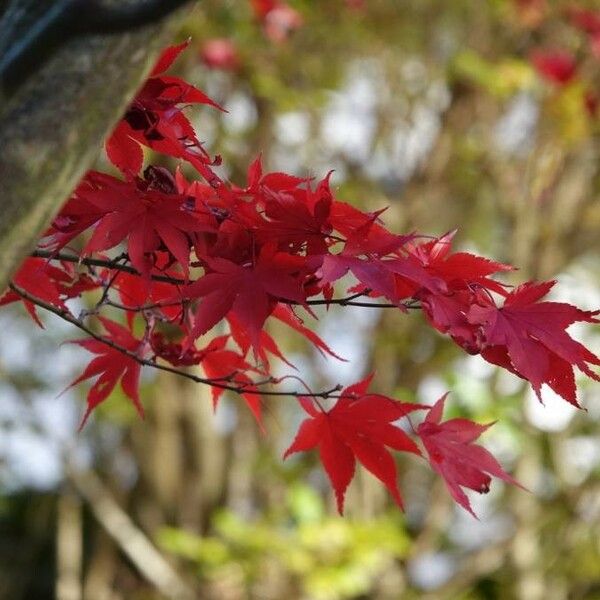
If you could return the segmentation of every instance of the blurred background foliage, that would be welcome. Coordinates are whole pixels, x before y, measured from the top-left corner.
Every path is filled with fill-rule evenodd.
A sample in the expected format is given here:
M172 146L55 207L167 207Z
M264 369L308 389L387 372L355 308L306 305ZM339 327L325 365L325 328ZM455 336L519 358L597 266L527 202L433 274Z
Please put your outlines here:
M36 330L22 313L4 309L0 316L4 342L0 354L0 598L36 600L270 599L588 599L600 598L600 390L582 380L580 401L588 410L577 412L547 393L542 407L520 380L465 355L415 315L340 308L322 317L316 326L329 344L351 362L325 361L285 332L274 332L307 381L316 386L351 382L374 368L376 391L427 404L452 389L447 415L497 422L483 441L531 492L494 485L490 494L471 498L480 521L454 506L442 483L414 459L399 463L406 514L391 507L382 486L361 470L349 490L346 518L337 517L325 477L312 456L280 461L301 417L292 399L265 402L265 437L236 399L225 399L213 417L208 390L160 374L146 373L143 394L148 417L141 423L117 390L80 434L76 433L85 390L78 389L57 397L85 358L77 347L58 344L73 334L50 317L44 331ZM389 206L384 218L391 229L439 235L458 227L457 245L520 266L514 279L558 277L556 297L589 309L600 307L600 147L597 96L600 92L600 27L578 25L573 8L600 10L594 3L541 0L341 0L276 2L276 16L256 12L265 3L242 0L202 0L178 35L194 40L176 69L223 105L227 114L208 109L190 114L209 152L223 155L222 174L243 185L248 164L261 152L266 168L319 177L334 168L332 183L339 198L371 210ZM588 328L575 333L598 352L600 337Z

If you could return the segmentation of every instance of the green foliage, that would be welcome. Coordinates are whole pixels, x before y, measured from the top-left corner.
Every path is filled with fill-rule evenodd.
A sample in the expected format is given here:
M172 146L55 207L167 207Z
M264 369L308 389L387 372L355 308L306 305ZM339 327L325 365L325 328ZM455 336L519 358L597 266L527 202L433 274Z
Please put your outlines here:
M165 550L188 560L194 565L201 580L206 582L217 581L234 571L242 573L247 586L251 587L266 577L274 563L306 596L318 600L330 600L356 597L369 592L377 583L377 579L383 571L406 556L410 545L401 520L397 515L380 517L370 520L354 520L335 517L324 507L322 499L310 487L296 482L287 492L285 506L250 521L244 520L233 512L222 509L213 519L213 534L201 537L176 528L163 528L158 537L159 543Z
M520 91L533 89L536 83L536 78L532 68L526 61L513 58L508 58L492 61L487 60L472 50L463 50L454 58L453 69L456 77L462 77L480 86L487 92L502 99L506 99Z

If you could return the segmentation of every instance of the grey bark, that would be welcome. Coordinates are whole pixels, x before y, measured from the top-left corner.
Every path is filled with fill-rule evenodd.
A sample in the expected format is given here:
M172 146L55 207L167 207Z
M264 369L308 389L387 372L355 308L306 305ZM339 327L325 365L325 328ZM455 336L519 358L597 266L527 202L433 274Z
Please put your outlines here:
M160 48L169 42L169 25L190 12L184 7L165 20L126 33L98 35L82 35L69 39L48 58L18 89L8 100L0 97L0 291L5 288L9 279L24 258L33 248L37 240L98 154L106 137L149 72ZM11 6L20 2L27 5L29 0L14 0Z

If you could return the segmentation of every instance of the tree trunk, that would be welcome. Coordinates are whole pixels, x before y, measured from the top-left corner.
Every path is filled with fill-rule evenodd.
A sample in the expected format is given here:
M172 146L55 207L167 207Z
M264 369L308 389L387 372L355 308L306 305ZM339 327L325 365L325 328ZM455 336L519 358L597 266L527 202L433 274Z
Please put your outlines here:
M69 31L65 30L65 42L29 75L8 101L0 95L0 182L1 186L0 235L0 290L5 288L11 275L34 246L37 239L94 160L104 140L149 72L160 48L169 41L169 24L187 12L182 8L168 19L127 32L101 35L85 34L69 38ZM0 60L6 53L6 42L2 37L7 31L7 12L0 21ZM12 7L27 9L29 0L13 0Z

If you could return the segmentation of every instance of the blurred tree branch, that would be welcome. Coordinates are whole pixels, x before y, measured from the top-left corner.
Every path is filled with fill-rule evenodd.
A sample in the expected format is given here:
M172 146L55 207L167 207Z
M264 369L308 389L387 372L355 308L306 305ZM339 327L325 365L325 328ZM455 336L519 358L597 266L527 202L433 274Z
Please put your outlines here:
M87 503L97 520L125 554L133 563L143 576L169 600L190 600L195 597L193 591L175 571L147 537L135 524L127 514L119 505L97 475L91 471L83 473L71 468L68 473L69 479L77 491Z

